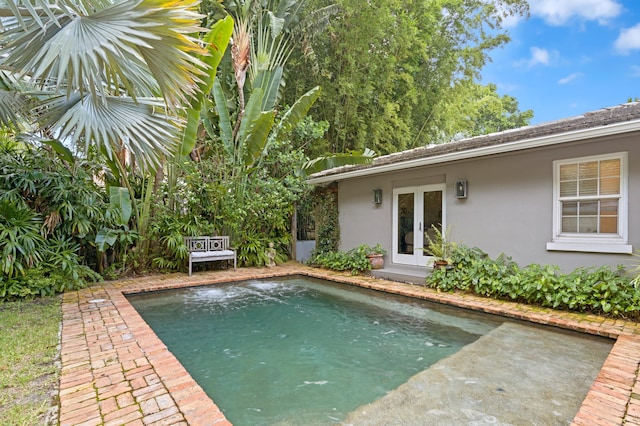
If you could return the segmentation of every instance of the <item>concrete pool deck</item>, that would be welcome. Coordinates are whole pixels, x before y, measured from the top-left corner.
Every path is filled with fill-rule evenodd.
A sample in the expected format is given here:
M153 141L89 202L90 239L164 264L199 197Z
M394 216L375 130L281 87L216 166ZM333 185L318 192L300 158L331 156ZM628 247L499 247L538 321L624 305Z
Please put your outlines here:
M136 312L124 296L128 293L186 287L250 279L299 274L343 282L367 288L395 293L474 310L614 339L613 347L573 421L573 425L640 425L640 384L638 377L640 362L640 323L591 315L571 313L482 298L470 295L441 293L418 286L364 276L353 276L307 267L294 262L272 268L241 268L237 270L199 272L190 277L185 273L152 276L101 283L80 291L64 293L62 308L60 402L59 423L65 425L230 425L222 413Z

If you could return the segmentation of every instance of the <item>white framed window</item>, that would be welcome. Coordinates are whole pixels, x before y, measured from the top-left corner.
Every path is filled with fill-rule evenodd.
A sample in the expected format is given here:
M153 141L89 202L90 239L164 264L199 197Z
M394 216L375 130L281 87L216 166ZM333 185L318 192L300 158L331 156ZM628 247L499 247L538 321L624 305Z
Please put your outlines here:
M628 182L627 171L627 152L621 152L612 154L553 161L553 239L547 245L547 250L555 250L610 253L632 253L632 247L628 244L627 193Z

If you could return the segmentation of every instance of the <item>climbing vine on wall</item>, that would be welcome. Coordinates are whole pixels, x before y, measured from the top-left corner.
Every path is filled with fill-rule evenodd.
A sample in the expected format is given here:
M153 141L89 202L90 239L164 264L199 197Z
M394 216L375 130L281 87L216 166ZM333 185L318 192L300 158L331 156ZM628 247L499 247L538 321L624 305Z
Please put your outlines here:
M315 214L317 237L315 253L320 254L337 251L340 243L340 234L337 199L338 192L337 184L326 188L320 188L316 190L316 203Z

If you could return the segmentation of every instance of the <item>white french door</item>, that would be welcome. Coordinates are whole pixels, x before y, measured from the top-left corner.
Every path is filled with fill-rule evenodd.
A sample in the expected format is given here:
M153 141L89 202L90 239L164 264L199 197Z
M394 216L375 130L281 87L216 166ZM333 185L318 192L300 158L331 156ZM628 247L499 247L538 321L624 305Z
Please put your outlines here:
M432 226L441 231L446 226L445 219L445 184L428 185L399 188L393 189L393 225L392 262L409 265L426 266L432 257L426 249L428 242L426 235L432 232Z

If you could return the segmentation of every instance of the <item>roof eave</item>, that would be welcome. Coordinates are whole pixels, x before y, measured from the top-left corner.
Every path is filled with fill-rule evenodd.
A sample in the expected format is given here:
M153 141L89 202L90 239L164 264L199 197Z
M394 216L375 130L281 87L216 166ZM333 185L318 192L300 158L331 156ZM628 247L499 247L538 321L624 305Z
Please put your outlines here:
M625 122L617 123L586 129L582 129L563 133L531 138L517 141L474 148L467 150L408 160L377 166L375 164L370 167L349 171L309 178L307 182L312 185L320 185L342 180L361 177L413 168L446 163L463 160L549 146L607 136L617 135L640 130L640 119Z

